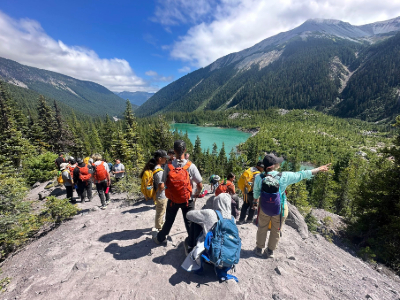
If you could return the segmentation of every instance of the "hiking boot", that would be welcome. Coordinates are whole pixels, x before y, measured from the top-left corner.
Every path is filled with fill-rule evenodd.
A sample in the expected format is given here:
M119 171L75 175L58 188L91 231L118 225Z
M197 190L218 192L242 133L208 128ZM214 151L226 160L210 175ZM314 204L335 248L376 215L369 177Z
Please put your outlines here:
M161 244L166 242L166 238L164 241L160 242L157 237L157 234L155 234L152 238L152 239L157 245L161 245Z
M274 251L269 249L268 247L264 252L267 258L274 258Z
M262 257L262 248L256 247L254 250L254 252L257 256Z

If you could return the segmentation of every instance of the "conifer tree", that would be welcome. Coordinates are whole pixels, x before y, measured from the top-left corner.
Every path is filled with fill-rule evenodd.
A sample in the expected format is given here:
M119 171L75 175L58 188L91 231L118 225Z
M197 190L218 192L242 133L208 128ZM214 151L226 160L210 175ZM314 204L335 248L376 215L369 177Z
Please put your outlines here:
M74 146L74 138L73 134L69 129L68 124L64 121L60 110L58 106L56 101L54 101L55 122L56 126L54 132L55 133L54 140L54 151L56 152L60 152L60 151L64 152L70 149Z
M331 170L324 173L320 173L316 175L313 181L313 187L311 197L311 203L318 208L320 208L331 211L336 200L337 196L337 183L333 179L334 172Z
M138 126L135 118L133 112L131 104L128 99L125 104L127 104L125 114L125 123L126 127L125 132L123 138L126 142L126 164L133 168L134 172L138 174L142 165L144 161L143 152L139 144Z
M106 117L106 118L101 129L100 136L103 147L104 154L106 151L110 151L112 145L113 131L114 133L116 127L114 123L107 114Z
M56 126L53 112L50 107L47 103L45 99L42 95L40 95L38 101L37 111L38 115L38 123L40 127L43 131L43 141L47 144L49 145L50 150L54 151L55 135L55 130Z
M95 126L95 124L91 123L90 127L89 136L91 138L89 138L91 150L91 154L96 153L100 153L103 151L103 147L100 140L98 131Z
M286 188L288 201L289 201L298 208L301 211L303 207L304 208L309 206L308 199L308 192L306 188L306 183L305 181L301 181L293 185L290 185L287 189Z
M167 151L167 150L173 146L173 136L169 129L169 124L167 123L163 115L159 115L156 122L152 127L150 131L150 139L153 150L154 151L158 149L162 149Z
M193 152L193 156L192 161L197 165L195 166L199 166L201 161L203 160L203 156L201 146L201 141L199 137L200 136L197 136L194 147Z

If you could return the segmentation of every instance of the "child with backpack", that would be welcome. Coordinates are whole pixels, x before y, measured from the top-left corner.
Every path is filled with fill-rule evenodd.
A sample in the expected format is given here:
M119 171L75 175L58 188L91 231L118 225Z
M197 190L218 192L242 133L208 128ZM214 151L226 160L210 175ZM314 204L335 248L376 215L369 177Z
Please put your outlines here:
M219 184L220 179L221 178L217 175L214 174L210 176L209 181L209 182L211 186L211 193L214 193L216 190Z
M164 171L161 166L166 163L169 158L166 151L162 150L157 150L154 155L154 156L146 165L140 175L142 179L142 183L141 188L142 192L147 200L152 199L154 200L156 210L155 221L155 227L159 232L163 226L165 213L168 200L165 195L165 185L163 179L163 175Z
M94 154L92 157L94 161L93 165L93 177L101 202L101 209L105 210L110 200L110 195L109 191L110 187L110 180L109 167L107 163L102 160L102 156L99 154Z
M269 224L271 223L270 235L268 241L268 245L264 252L267 257L274 257L274 252L278 244L280 237L280 232L288 214L287 201L285 193L287 186L294 184L304 179L308 179L320 172L328 172L330 164L324 165L318 168L311 170L295 172L284 172L278 173L277 171L284 159L273 154L268 154L263 158L264 173L255 178L254 187L254 200L253 205L258 207L258 224L256 248L254 249L256 255L261 257L263 254L262 250L265 246Z
M215 192L215 196L217 196L221 194L222 193L228 193L231 197L232 201L231 202L231 207L232 215L235 219L237 218L239 214L238 210L239 206L239 199L237 195L236 195L234 182L236 177L234 173L229 173L226 180L222 181L219 185Z
M213 209L205 209L192 211L187 214L187 218L192 221L192 225L197 225L200 229L201 233L198 238L196 247L188 254L181 267L188 271L201 272L205 262L212 264L219 279L223 281L230 279L238 281L236 277L228 274L229 270L234 268L234 265L239 262L241 247L241 242L238 230L234 219L231 215L231 199L228 193L223 193L213 199Z
M186 146L185 142L181 140L174 141L174 151L176 155L176 159L166 165L163 176L163 181L166 187L165 194L168 199L167 205L165 222L161 230L158 234L153 236L153 239L156 244L160 244L164 242L172 227L179 209L181 209L187 233L188 233L189 237L185 242L188 248L194 247L196 239L189 235L191 222L186 217L188 212L194 209L195 205L193 198L196 198L202 189L202 178L196 166L191 162L185 159ZM196 191L194 195L192 195L193 185L196 185Z
M242 191L243 197L243 203L238 223L238 225L242 225L244 223L252 223L255 211L253 207L253 199L254 201L253 193L253 189L255 177L261 174L264 170L264 166L262 161L258 161L256 166L248 169L242 174L238 182L238 188ZM249 211L248 216L246 221L245 221L247 210Z

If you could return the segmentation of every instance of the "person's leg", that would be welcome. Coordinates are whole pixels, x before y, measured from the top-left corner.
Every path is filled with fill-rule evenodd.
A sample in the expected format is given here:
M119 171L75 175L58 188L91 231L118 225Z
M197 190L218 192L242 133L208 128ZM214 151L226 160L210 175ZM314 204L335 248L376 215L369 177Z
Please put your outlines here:
M187 252L189 253L195 247L197 243L197 239L200 235L203 230L202 226L194 222L191 222L188 238L185 241L185 242L187 246Z
M193 200L189 200L189 202L187 206L185 204L181 205L182 214L187 232L189 234L190 229L191 221L187 219L186 214L190 211L194 210L195 206L195 202Z
M247 210L249 207L249 203L247 199L245 200L247 201L244 201L242 206L240 215L239 220L239 222L243 222L245 220L246 216Z
M280 236L280 230L282 230L282 228L287 217L288 213L287 205L286 207L285 205L284 214L281 218L280 215L272 217L271 227L269 240L268 243L268 248L271 250L275 250L279 242Z
M86 186L87 196L89 201L93 200L92 199L92 182L88 182Z
M268 226L271 219L271 216L265 215L261 209L260 211L258 221L257 240L257 242L256 243L258 248L265 248L266 239L268 231Z
M161 230L157 235L157 239L159 242L163 242L166 238L166 237L169 233L175 220L178 210L179 210L179 206L173 203L172 202L172 201L168 199L166 211L165 217L166 215L165 222Z
M165 213L168 200L169 199L159 199L157 200L156 201L156 209L155 224L155 228L159 230L161 230L163 226Z
M103 206L107 205L105 203L105 197L103 187L101 183L96 183L96 187L99 197L100 197L101 205Z
M247 194L248 203L249 207L249 211L247 219L248 222L252 222L253 220L254 215L255 211L253 207L253 202L254 200L253 193L248 193L250 194Z
M65 186L66 188L66 194L67 192L66 198L70 200L69 201L73 202L73 187L71 186Z

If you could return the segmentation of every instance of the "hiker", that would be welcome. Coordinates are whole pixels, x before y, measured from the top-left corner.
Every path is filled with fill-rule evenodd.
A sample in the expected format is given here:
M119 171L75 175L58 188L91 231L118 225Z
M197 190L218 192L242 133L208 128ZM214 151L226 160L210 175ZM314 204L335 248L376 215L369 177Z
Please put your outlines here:
M173 160L175 160L175 154L174 149L170 149L170 151L169 149L167 153L169 157L169 158L167 162L168 163L172 163Z
M59 157L55 160L55 164L57 168L57 170L60 170L61 164L64 163L66 162L64 161L66 161L64 157L63 158L64 154L63 153L59 153Z
M235 220L239 215L239 210L238 212L239 204L239 199L235 192L235 187L234 182L236 177L234 173L229 173L226 180L225 180L218 185L218 187L215 192L215 196L217 196L221 194L222 193L228 193L231 197L232 201L231 202L231 212L232 216L234 216Z
M190 154L189 153L185 153L185 159L188 160L189 160Z
M109 191L110 183L110 176L108 164L102 160L102 156L99 154L94 154L92 157L94 161L93 165L94 171L93 177L101 202L101 206L100 208L104 210L107 206L110 200L110 195Z
M215 272L220 280L225 281L223 280L233 279L237 281L236 277L226 274L232 268L234 263L238 263L241 245L240 239L237 228L231 215L231 198L228 193L223 193L213 199L213 209L209 209L195 210L191 211L187 214L187 218L192 222L191 227L196 227L197 243L193 250L189 253L181 266L187 271L202 272L204 261L211 262L215 267ZM212 243L212 239L209 233L211 231L216 231L218 226L214 226L219 220L223 221L230 220L230 226L236 234L235 235L235 242L232 241L233 235L229 234L230 243L224 243L228 248L221 250L221 254L224 253L225 258L230 254L234 253L233 257L229 257L230 262L228 264L224 263L217 268L215 259L223 258L218 256L218 252L213 251L208 248L208 244ZM226 229L223 230L218 232L222 234L222 240ZM219 218L217 211L221 214L222 220ZM237 251L228 251L233 249Z
M154 159L156 164L153 170L154 183L154 187L156 191L155 198L156 215L155 216L155 227L159 232L162 228L164 223L164 218L167 204L168 200L165 195L165 185L163 179L164 170L162 169L162 165L166 163L169 158L166 151L162 150L157 150L154 155Z
M66 198L72 203L76 203L76 202L73 198L73 186L74 184L73 177L72 177L68 168L69 164L67 163L63 163L60 165L60 169L62 173L62 175L63 183L66 189L66 194L67 192Z
M188 237L185 241L185 247L191 250L195 245L195 237L190 235L190 226L191 222L186 218L188 212L194 209L195 205L193 198L196 198L202 189L202 178L196 166L191 162L184 159L186 150L186 146L185 142L181 140L174 141L174 151L177 158L167 165L163 175L163 181L166 187L165 194L168 199L166 213L166 218L162 228L158 233L159 234L153 236L153 239L156 244L160 244L164 242L172 227L179 209L181 209ZM193 196L192 191L195 184L197 190Z
M271 221L271 227L268 241L268 245L264 252L267 257L274 257L274 253L280 238L280 232L288 214L285 191L288 186L296 183L304 179L309 179L314 175L320 172L324 172L328 171L331 164L324 165L314 169L310 170L295 172L284 172L278 173L277 171L284 159L273 154L268 154L263 158L264 173L256 177L253 191L254 195L254 199L253 203L254 207L258 205L258 224L256 248L254 249L256 255L261 257L263 255L262 251L265 246L268 228Z
M121 163L120 159L115 159L115 163L113 169L113 173L115 177L115 181L118 182L124 177L125 172L125 168L123 164Z
M255 209L254 211L253 204L253 199L254 201L253 192L254 181L256 176L260 175L264 170L264 166L262 161L258 161L255 167L252 167L245 171L240 178L238 184L239 189L241 189L243 196L243 203L239 219L238 224L241 225L246 222L247 223L251 223L253 220ZM246 221L245 221L247 210L249 211L248 216Z
M77 192L79 197L80 195L81 199L81 203L85 203L85 197L87 196L89 203L92 199L92 184L93 168L91 165L87 164L84 163L83 159L79 158L77 160L77 166L74 170L73 175L73 179L74 181L77 185Z
M217 175L214 174L210 176L209 181L209 182L211 186L211 193L214 193L219 184L220 179L221 178Z

